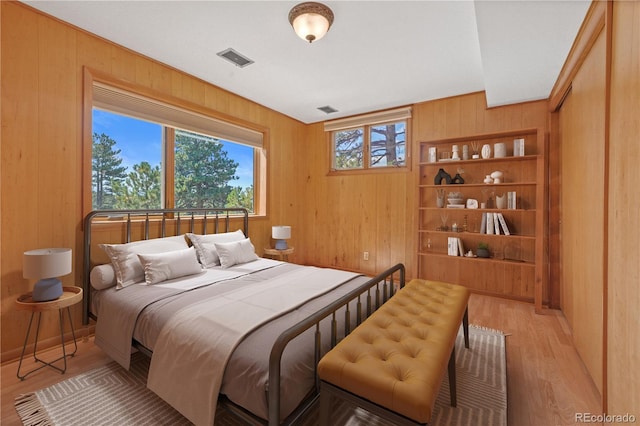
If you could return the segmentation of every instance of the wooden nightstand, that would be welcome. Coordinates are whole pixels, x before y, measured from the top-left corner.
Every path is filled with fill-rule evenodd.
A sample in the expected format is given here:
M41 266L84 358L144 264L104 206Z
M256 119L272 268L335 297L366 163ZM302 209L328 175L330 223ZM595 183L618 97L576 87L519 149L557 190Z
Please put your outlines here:
M63 294L58 299L45 302L33 302L31 292L20 296L16 301L17 309L31 311L31 316L22 351L17 372L17 376L20 380L24 380L28 375L47 366L55 369L62 373L66 372L66 358L74 356L77 350L77 344L71 316L70 307L82 300L82 289L78 287L63 287ZM62 352L62 356L50 362L43 361L36 356L42 311L55 310L59 310L60 333ZM29 371L22 375L20 373L21 366L25 353L31 330L34 317L37 312L38 318L35 337L33 355L35 361L44 364ZM63 318L64 308L66 308L67 314L73 337L74 351L68 355L66 352L64 338L64 327ZM63 369L53 364L63 359L64 364Z
M264 256L268 256L274 259L284 261L288 261L288 257L289 255L294 253L294 249L293 247L289 247L289 248L283 250L279 250L274 248L265 248L264 251Z

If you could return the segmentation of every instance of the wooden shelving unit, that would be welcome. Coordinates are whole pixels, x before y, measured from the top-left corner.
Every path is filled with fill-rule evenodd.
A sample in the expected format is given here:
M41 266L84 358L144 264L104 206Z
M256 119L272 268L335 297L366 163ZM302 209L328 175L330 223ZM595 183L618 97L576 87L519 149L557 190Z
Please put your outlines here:
M547 283L546 229L545 176L545 134L540 128L519 130L424 142L420 142L418 229L418 273L420 278L438 280L464 285L477 292L533 302L539 312L548 296ZM464 200L476 199L479 207L485 202L485 208L448 208L445 194L445 207L437 207L437 190L462 193ZM502 213L511 235L479 233L483 214ZM487 258L448 255L448 237L458 237L463 244L465 253L471 250L475 255L479 242L488 244L491 255ZM464 180L463 184L437 184L433 181L441 168L453 178L458 173ZM516 208L497 208L496 197L510 191L516 193ZM481 147L487 143L491 148L491 158L470 159L473 154L472 144ZM513 156L514 139L524 139L525 155ZM485 183L484 178L496 170L504 173L500 183ZM504 143L507 149L505 157L494 158L495 143ZM458 148L460 160L442 159L442 155L450 157L455 144ZM468 147L469 159L462 159L464 145ZM437 157L429 156L434 147ZM457 231L452 230L455 223Z

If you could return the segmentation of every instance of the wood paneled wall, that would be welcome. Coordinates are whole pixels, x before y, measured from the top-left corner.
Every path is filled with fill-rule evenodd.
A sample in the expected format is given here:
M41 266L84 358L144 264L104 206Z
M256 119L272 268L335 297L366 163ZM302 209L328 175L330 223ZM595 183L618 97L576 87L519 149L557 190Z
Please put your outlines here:
M250 233L258 250L268 244L271 224L288 224L293 227L292 245L296 247L295 261L375 273L399 261L407 264L409 277L416 275L417 142L514 129L539 127L549 130L548 122L558 123L556 116L549 119L544 101L487 109L483 92L413 105L412 134L413 145L412 170L389 173L329 176L328 140L321 123L307 126L207 83L44 15L19 2L0 2L2 68L0 192L0 246L2 361L18 355L29 316L14 309L16 296L30 290L32 283L22 278L22 252L31 248L54 246L74 247L74 273L62 279L66 285L80 285L82 231L81 192L82 70L85 66L269 128L268 217L251 220ZM640 2L614 2L612 23L610 96L609 149L606 225L606 289L594 289L606 294L604 323L595 326L604 331L604 357L605 409L610 413L637 413L639 397L640 316L636 313L640 298L639 228L636 221L640 205L637 188L640 183L639 153L640 67ZM570 70L559 77L559 86L568 87L581 66L581 60L569 60ZM549 149L558 164L557 129L552 129ZM43 334L51 339L57 332L53 314ZM552 195L557 192L560 172L550 177ZM565 90L553 90L551 103L557 106ZM74 306L74 321L80 322L80 305ZM584 123L585 117L574 116L571 125ZM560 294L553 279L550 294ZM371 253L368 262L362 259L363 250ZM558 258L550 261L562 269Z
M640 103L640 2L621 1L613 3L612 30L610 117L609 133L608 210L607 315L605 324L607 336L606 354L607 360L607 412L614 414L634 413L637 420L640 416L640 318L640 227L637 220L640 214Z
M302 242L296 250L298 254L305 263L354 270L370 274L379 272L401 261L410 267L412 233L411 220L413 213L410 207L414 198L411 182L412 176L407 170L389 173L361 173L339 176L328 176L330 162L328 137L321 124L310 125L304 142L303 161L298 161L302 170L301 193L304 193L304 208L299 211L304 223ZM363 251L369 251L369 261L363 259Z
M251 219L250 235L259 253L270 244L270 225L282 223L291 224L296 231L302 228L296 212L304 206L297 195L300 170L294 160L302 155L301 141L305 130L304 124L188 75L45 15L21 3L2 1L1 7L2 100L1 215L0 261L1 285L2 360L16 358L22 345L29 317L26 313L14 310L16 296L31 290L33 282L22 278L22 253L30 249L56 246L73 248L74 272L63 278L64 285L81 285L82 257L81 203L82 171L82 125L83 68L88 67L141 86L268 128L268 194L267 217ZM42 337L53 343L58 332L56 312L47 312ZM81 325L81 303L73 307L74 324ZM297 236L295 232L292 241L295 246Z
M484 91L450 98L415 104L412 109L412 147L411 170L392 173L376 173L329 176L330 159L329 154L330 141L321 124L309 126L304 150L306 161L302 162L306 210L302 210L305 234L300 254L307 263L357 270L367 273L379 272L398 262L405 263L409 278L417 275L417 239L418 157L418 142L509 130L538 127L547 130L547 101L540 101L487 109ZM369 251L369 261L363 260L363 251Z

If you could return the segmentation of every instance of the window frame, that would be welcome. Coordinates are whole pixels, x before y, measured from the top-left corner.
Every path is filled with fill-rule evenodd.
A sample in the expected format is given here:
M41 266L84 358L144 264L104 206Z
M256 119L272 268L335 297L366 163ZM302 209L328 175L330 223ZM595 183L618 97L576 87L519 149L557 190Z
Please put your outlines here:
M268 128L251 123L172 96L157 92L151 89L121 80L102 72L84 66L83 93L82 169L82 212L85 217L92 209L92 166L94 87L97 84L111 87L131 94L152 102L162 104L191 113L204 116L229 125L243 128L262 135L261 147L252 144L254 156L254 211L250 216L263 217L267 216L267 156L269 141L269 132ZM161 208L173 208L175 203L174 181L175 169L175 151L173 146L169 147L163 144L162 158L164 162L163 172L163 199L165 205ZM168 123L162 124L164 130L163 138L169 140L167 132L176 132ZM174 173L166 173L170 166ZM111 111L118 114L122 113L117 111ZM139 119L145 119L141 117L133 117Z
M363 174L364 173L386 173L411 170L411 107L404 107L391 110L387 110L363 115L328 121L324 123L324 128L327 135L329 147L328 153L329 159L329 170L328 175ZM402 166L371 167L371 128L377 126L389 124L396 124L404 121L405 129L405 164ZM337 132L349 130L354 130L359 128L363 128L363 141L362 143L363 155L362 167L350 169L339 169L335 167L336 154L335 145L335 136Z

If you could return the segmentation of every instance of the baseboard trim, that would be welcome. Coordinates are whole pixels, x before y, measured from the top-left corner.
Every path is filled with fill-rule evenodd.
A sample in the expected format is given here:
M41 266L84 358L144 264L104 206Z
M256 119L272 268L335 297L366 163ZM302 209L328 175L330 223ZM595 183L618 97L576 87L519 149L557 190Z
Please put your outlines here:
M95 324L80 327L74 330L77 343L78 342L86 342L95 332ZM60 345L60 336L58 335L48 338L39 340L38 345L38 354L52 349ZM20 347L0 353L0 363L3 365L13 362L19 359L22 351L22 347ZM71 331L64 334L65 345L74 340ZM26 345L25 356L33 352L34 344L35 343L31 342Z

